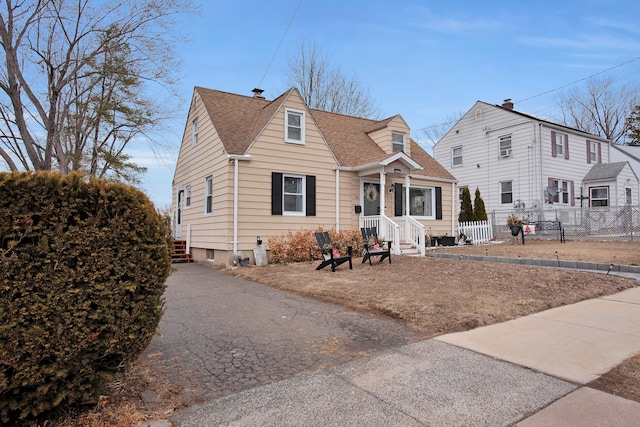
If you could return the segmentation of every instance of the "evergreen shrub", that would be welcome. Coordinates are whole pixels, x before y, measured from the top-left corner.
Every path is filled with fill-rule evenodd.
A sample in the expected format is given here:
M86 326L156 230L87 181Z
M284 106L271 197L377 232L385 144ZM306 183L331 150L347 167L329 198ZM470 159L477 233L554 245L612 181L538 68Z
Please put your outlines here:
M122 184L93 179L87 181L80 174L64 175L49 173L0 173L0 424L14 423L35 417L53 409L95 398L103 385L144 350L156 331L163 311L165 282L171 271L169 229L166 221L141 191Z

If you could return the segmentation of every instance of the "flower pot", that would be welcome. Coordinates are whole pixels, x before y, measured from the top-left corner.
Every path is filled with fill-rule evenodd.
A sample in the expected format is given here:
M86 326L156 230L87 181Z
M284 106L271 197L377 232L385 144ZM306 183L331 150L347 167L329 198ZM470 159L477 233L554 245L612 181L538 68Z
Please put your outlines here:
M441 246L454 246L455 244L455 238L452 236L442 236L444 237L440 237L439 241Z
M516 236L520 233L521 229L521 226L517 225L514 225L510 227L510 229L512 236Z

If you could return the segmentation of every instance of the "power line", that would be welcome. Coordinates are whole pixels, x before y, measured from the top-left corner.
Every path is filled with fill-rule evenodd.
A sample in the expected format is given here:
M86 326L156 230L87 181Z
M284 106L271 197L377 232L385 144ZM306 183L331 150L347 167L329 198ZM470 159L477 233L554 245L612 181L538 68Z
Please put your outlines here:
M513 102L515 103L521 103L562 89L592 78L623 66L640 59L640 57L636 57L620 64L618 64L602 71L593 74L575 81L547 91L519 100ZM426 131L427 129L431 129L455 123L458 121L456 120L451 120L443 123L432 125L420 128L415 130L416 132L421 131ZM539 111L538 112L553 108L557 108L560 104L556 104ZM635 72L630 74L630 75L635 74Z
M269 71L278 53L287 34L294 20L301 5L302 1L303 0L299 0L299 1L293 14L281 38L279 43L263 76L258 86L260 88Z
M553 89L547 91L518 101L513 101L516 103L520 103L551 93L567 87L605 73L614 69L619 68L630 63L640 59L640 56L632 59L599 72L564 85L557 88Z

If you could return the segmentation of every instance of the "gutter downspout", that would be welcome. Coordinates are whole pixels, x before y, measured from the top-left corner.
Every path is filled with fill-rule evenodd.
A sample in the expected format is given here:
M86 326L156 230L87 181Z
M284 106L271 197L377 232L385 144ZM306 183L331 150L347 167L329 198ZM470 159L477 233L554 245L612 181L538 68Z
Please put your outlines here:
M340 230L340 170L337 168L335 169L336 173L336 177L335 202L336 210L335 214L336 216L335 221L336 231L339 232Z
M238 252L238 171L239 167L238 162L238 158L233 159L234 167L234 182L233 205L233 251L234 257Z
M540 209L544 212L545 196L544 192L543 171L543 159L542 136L542 128L543 130L542 122L538 122L539 130L538 138L539 140L539 173L540 179L538 191L540 192Z
M452 236L456 237L455 228L455 204L456 200L455 193L455 184L453 181L451 184L451 198L450 196L451 202L451 222Z
M239 166L238 161L241 160L250 161L251 157L247 155L229 155L229 159L233 161L234 166L233 199L233 251L234 257L238 252L238 202L239 184L238 186L239 178Z

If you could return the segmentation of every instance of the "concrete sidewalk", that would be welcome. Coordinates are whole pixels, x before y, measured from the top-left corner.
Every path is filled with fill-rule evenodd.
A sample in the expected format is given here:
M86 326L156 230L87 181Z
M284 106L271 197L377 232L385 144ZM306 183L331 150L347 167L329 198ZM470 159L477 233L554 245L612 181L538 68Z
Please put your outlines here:
M173 417L177 425L187 426L239 425L244 426L324 426L381 425L510 426L567 426L638 425L640 418L640 404L582 386L629 357L640 353L640 288L633 288L612 296L595 299L539 313L504 323L447 335L390 350L373 357L359 360L329 369L259 387L186 409Z

